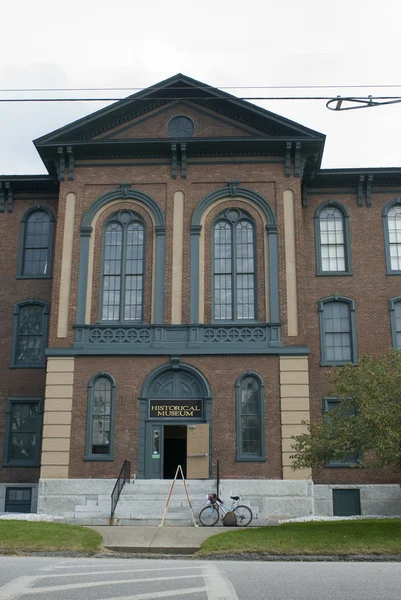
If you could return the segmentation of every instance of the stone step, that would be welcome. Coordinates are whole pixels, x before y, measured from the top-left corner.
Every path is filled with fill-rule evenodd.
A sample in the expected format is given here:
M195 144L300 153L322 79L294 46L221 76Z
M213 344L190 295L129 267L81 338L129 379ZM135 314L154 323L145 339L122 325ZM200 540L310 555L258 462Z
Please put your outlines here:
M117 518L115 524L118 526L160 526L161 522L161 519L151 519L153 518L145 519L133 519ZM192 519L186 519L173 521L166 519L163 525L168 526L184 526L193 527L194 525ZM197 523L199 525L198 520Z
M144 503L151 502L166 503L168 499L168 496L148 495L141 495L121 494L118 502L131 502L136 503L140 502ZM173 494L170 499L170 503L179 503L183 502L188 503L188 498L184 495L177 495ZM197 503L206 504L206 495L200 495L190 496L191 503ZM97 504L108 502L110 505L110 497L106 500L99 500Z
M123 488L124 492L130 493L138 491L141 493L166 493L168 494L171 488L171 482L167 482L167 484L161 480L161 482L153 483L152 480L147 480L143 482L142 481L131 484L126 484ZM187 482L187 489L193 493L208 493L215 490L216 488L215 482L206 482L208 483L203 482L199 482L188 484ZM185 489L181 481L177 481L174 486L174 490L182 490L185 494Z

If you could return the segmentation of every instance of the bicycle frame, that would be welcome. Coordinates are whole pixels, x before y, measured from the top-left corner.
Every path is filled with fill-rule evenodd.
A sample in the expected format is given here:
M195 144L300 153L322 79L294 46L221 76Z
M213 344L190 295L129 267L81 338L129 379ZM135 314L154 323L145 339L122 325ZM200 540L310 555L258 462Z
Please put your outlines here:
M219 514L220 518L224 518L224 517L227 513L232 511L239 506L239 500L237 501L233 501L231 507L228 506L224 504L217 500L214 504L215 506L217 505L219 512ZM222 515L220 515L221 511Z

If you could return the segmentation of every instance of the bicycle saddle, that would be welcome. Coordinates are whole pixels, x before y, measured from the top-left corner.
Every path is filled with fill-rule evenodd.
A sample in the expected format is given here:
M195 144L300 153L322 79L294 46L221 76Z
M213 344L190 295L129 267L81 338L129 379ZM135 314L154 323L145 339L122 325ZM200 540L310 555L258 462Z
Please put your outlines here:
M235 501L237 501L241 498L238 496L230 496L231 499Z

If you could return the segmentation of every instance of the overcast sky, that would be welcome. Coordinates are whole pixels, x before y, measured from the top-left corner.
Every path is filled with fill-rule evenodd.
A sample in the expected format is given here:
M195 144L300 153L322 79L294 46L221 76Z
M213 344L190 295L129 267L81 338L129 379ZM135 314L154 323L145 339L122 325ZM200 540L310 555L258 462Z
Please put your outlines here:
M327 85L334 87L329 90L226 90L237 95L283 96L392 95L401 94L401 88L374 89L373 85L401 85L400 66L400 33L401 3L396 0L302 0L247 0L203 0L199 2L168 2L164 0L70 0L65 3L52 0L3 0L0 11L1 21L0 88L147 87L179 72L214 86L260 86ZM323 168L401 166L401 104L343 112L332 112L325 108L325 101L262 101L259 105L327 135ZM34 148L31 140L101 108L105 103L0 103L0 174L45 173L45 169ZM32 96L36 94L0 93L0 98ZM340 89L340 85L370 85L367 89ZM100 92L115 97L122 97L130 92ZM93 96L97 92L84 92Z

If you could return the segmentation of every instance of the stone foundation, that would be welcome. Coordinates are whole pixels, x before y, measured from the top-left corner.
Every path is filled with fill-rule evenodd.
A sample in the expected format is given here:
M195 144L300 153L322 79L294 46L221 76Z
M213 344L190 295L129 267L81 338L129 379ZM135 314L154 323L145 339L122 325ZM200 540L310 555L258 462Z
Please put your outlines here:
M361 515L401 515L401 487L397 485L315 485L309 480L222 480L220 486L220 495L226 504L230 504L230 496L240 495L243 503L249 505L252 509L255 521L263 522L270 519L310 516L333 516L332 489L359 489L361 500ZM67 519L75 519L79 523L80 515L95 518L98 511L102 519L108 514L110 497L116 479L41 479L39 485L38 512L62 516ZM160 501L160 505L164 508L170 487L170 482L163 480L138 480L129 486L136 494L132 509L137 513L142 487L145 495L150 493L147 487L151 486L151 497L154 502ZM196 505L203 504L204 490L214 491L216 487L215 481L188 481L191 496L196 493ZM0 509L4 506L5 486L0 486ZM182 495L181 484L173 495ZM151 499L146 496L146 504ZM123 501L127 504L127 496Z
M38 484L29 484L12 483L8 484L3 482L0 486L0 513L5 512L6 490L8 488L32 488L31 505L31 512L36 513L38 506Z
M332 489L360 489L361 515L380 515L384 516L401 515L401 486L397 484L389 485L323 485L316 485L314 487L314 501L315 515L322 516L333 516L333 508Z

